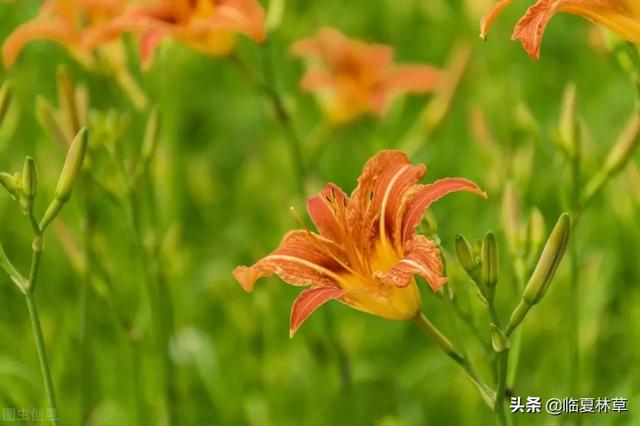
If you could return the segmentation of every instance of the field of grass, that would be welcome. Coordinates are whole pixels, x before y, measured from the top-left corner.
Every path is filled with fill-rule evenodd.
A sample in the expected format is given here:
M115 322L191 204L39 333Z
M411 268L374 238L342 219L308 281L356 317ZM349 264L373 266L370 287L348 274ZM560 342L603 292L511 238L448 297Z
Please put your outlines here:
M579 200L594 177L601 176L614 145L638 138L636 72L637 48L580 17L559 13L548 26L539 61L533 61L510 36L515 23L532 2L516 1L496 22L486 43L478 37L480 19L492 0L388 0L260 1L267 13L267 37L261 44L240 35L232 56L208 57L171 38L161 44L149 69L141 68L135 34L123 35L125 66L148 105L140 106L105 67L87 68L51 39L27 43L14 64L0 69L0 82L11 88L11 103L4 119L0 111L0 172L18 173L28 155L37 161L38 190L33 213L40 219L53 198L70 139L51 130L53 113L66 123L64 82L86 94L90 107L77 106L90 133L87 153L69 202L46 230L35 297L58 406L57 415L62 425L377 425L487 425L500 421L462 370L412 321L391 321L331 300L311 316L290 340L289 313L299 290L275 276L260 280L248 295L231 274L236 266L253 264L277 247L285 232L311 225L304 202L331 181L351 193L366 161L382 149L400 149L428 169L424 182L455 175L475 181L487 194L487 200L464 193L447 196L429 209L438 224L423 222L418 231L440 242L449 283L436 294L419 278L423 312L473 364L490 387L496 389L496 354L490 344L492 319L454 253L457 233L474 242L493 230L499 247L499 273L495 303L498 319L506 325L552 228L563 211L571 213L574 221L567 251L546 294L511 337L510 366L505 392L507 425L638 425L640 414L640 158L631 150L585 206ZM299 88L306 62L291 54L290 45L326 26L335 27L351 38L392 45L397 63L427 63L442 69L452 85L451 100L441 91L398 98L383 118L367 115L341 125L329 124L313 95ZM1 424L40 424L36 411L49 407L25 297L4 272L0 277L0 415ZM17 202L4 190L0 194L0 244L18 271L28 275L35 232ZM628 412L552 416L543 412L509 414L510 396L552 398L627 398ZM38 13L39 1L0 1L0 42ZM575 112L562 113L575 90Z

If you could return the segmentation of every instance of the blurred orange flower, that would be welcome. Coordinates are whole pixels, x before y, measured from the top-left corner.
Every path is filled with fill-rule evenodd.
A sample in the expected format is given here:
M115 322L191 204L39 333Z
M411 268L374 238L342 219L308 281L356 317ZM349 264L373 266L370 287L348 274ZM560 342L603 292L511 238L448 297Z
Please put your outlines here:
M2 50L2 57L5 67L10 67L15 61L23 47L29 42L37 39L50 40L61 44L67 48L77 59L86 64L93 60L80 47L81 41L86 31L91 28L113 18L123 11L126 3L122 0L46 0L41 7L38 15L33 19L15 29L4 42ZM107 41L106 36L101 42Z
M236 33L243 34L257 42L263 42L266 36L265 13L260 4L255 0L160 0L153 3L131 8L122 16L89 34L85 40L85 46L91 47L106 35L126 31L141 33L140 48L143 64L148 66L158 45L165 37L172 37L194 49L208 55L220 56L228 54L234 49Z
M440 80L440 71L433 67L424 65L404 65L400 66L393 64L393 51L390 46L381 44L370 44L357 40L348 38L340 32L332 28L322 28L316 36L298 41L291 48L293 54L309 59L310 67L300 83L302 88L316 94L321 105L330 120L335 123L345 123L365 113L372 113L380 117L384 115L396 96L409 93L425 93L434 89Z
M538 0L534 5L530 7L516 25L511 40L519 40L531 58L535 60L539 59L542 39L546 27L550 20L555 14L563 12L577 15L604 25L624 38L636 44L640 44L640 1L636 0ZM485 38L494 20L513 0L499 0L481 20L481 37Z
M445 178L424 186L418 183L427 170L424 165L413 166L404 153L397 151L382 151L368 161L350 197L338 187L330 183L318 194L308 200L307 210L319 233L303 230L292 231L286 235L276 250L250 267L240 266L235 269L234 276L246 291L251 292L258 278L275 274L291 285L312 287L303 291L293 304L290 321L291 336L312 312L327 301L335 299L356 309L389 319L408 320L419 314L421 307L420 294L413 276L420 275L426 279L435 292L446 282L439 250L434 242L414 232L426 209L435 201L452 191L467 191L486 196L474 182L460 178Z

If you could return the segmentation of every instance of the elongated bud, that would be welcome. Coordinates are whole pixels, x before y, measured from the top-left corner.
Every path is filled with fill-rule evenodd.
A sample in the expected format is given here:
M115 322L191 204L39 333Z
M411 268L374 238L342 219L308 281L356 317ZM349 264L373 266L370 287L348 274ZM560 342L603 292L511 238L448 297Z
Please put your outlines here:
M19 190L18 186L19 180L16 176L6 173L2 172L0 175L0 183L8 192L13 199L19 198Z
M38 122L54 141L63 147L68 148L70 141L67 137L64 131L60 126L56 118L56 115L51 105L42 97L38 97L36 101L36 117Z
M481 253L482 261L482 279L488 290L496 286L498 279L498 250L495 236L492 232L488 232L483 240Z
M611 175L615 174L623 168L632 156L640 141L640 115L636 112L632 117L627 126L610 151L605 162L605 169L608 174Z
M80 125L76 101L74 85L65 66L58 69L58 79L57 83L58 87L58 98L59 106L62 116L63 127L70 140L71 138L80 131Z
M534 305L540 301L544 296L550 285L558 266L564 255L570 235L571 221L569 214L563 213L558 220L548 239L538 262L527 284L523 293L523 300L530 305Z
M88 142L88 132L86 128L82 128L79 132L70 147L62 169L55 192L55 198L63 202L66 202L70 196L84 159Z
M521 211L517 194L514 186L512 182L508 182L505 187L502 199L502 220L509 249L512 254L517 252L522 226Z
M575 84L571 83L566 86L563 96L561 114L561 115L557 131L557 141L561 147L565 149L568 154L573 156L579 154L579 126L576 117L576 88Z
M4 119L9 108L10 103L12 95L9 85L5 81L0 87L0 127Z
M449 57L445 72L441 75L441 80L432 99L428 103L422 114L422 121L425 129L430 131L438 127L446 116L450 109L452 101L457 90L461 79L468 65L471 52L470 46L465 43L461 43L455 46Z
M514 114L515 124L517 129L523 133L527 135L535 135L538 130L538 124L531 111L526 104L520 102L517 106Z
M543 244L546 230L546 226L544 218L542 214L538 208L534 208L531 212L530 226L531 246L531 250L536 253L540 246Z
M28 212L31 208L37 192L38 179L37 170L35 162L32 157L27 157L24 163L23 168L21 185L23 198L25 202L25 208Z
M80 128L87 126L90 107L90 103L89 92L86 86L82 85L76 85L75 92L76 111Z
M154 155L156 149L159 136L160 126L160 121L157 107L154 107L150 113L147 123L141 153L142 161L146 163L149 162Z
M470 243L466 239L465 237L458 233L455 238L455 249L457 257L460 263L463 268L469 275L473 275L478 267L479 266L476 262L474 257Z
M70 196L72 192L76 179L80 172L86 152L88 141L88 132L86 128L82 128L78 134L70 147L55 191L53 200L47 209L40 223L40 230L44 230L59 213Z

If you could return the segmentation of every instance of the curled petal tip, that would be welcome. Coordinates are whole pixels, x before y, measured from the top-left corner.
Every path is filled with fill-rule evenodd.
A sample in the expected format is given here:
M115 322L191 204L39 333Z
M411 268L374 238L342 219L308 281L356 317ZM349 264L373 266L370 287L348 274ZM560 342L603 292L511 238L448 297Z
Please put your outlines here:
M342 289L337 287L315 287L302 291L293 304L290 319L290 328L289 337L292 338L297 330L308 317L317 309L325 303L331 300L341 297L346 292Z
M252 292L255 282L257 279L259 274L256 273L252 268L244 266L238 266L233 270L233 275L236 280L242 287L246 292Z
M442 289L442 288L448 281L447 277L440 277L438 280L432 283L430 281L430 285L434 292L436 292Z

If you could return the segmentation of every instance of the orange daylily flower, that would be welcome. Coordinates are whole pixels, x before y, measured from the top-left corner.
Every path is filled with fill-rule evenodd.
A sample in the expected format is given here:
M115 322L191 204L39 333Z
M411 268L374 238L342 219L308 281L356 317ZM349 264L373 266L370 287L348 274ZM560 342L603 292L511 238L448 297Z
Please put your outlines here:
M350 197L335 185L329 184L307 202L307 210L318 231L300 230L289 232L276 250L250 267L241 266L234 269L234 277L248 293L252 290L257 279L274 274L293 286L311 286L299 295L293 305L290 320L290 335L294 333L311 313L327 301L335 299L356 309L386 318L397 320L409 320L419 315L421 308L420 294L413 275L423 276L435 292L446 282L439 250L435 243L415 231L425 211L432 203L450 192L467 191L483 196L484 192L473 182L460 178L446 178L424 185L418 183L427 170L424 165L413 165L404 153L397 151L382 151L368 161Z
M396 96L409 93L427 93L437 86L441 72L432 66L422 65L394 65L393 60L393 50L390 46L381 44L370 44L357 40L348 38L339 31L328 27L320 30L316 36L298 41L291 48L292 54L310 59L310 68L301 80L301 88L316 94L321 105L332 122L337 123L344 123L366 113L371 113L380 117L385 114Z
M266 36L265 15L263 8L256 0L161 0L148 5L132 8L122 16L89 35L85 41L86 46L90 47L107 34L129 31L141 34L140 48L143 64L148 65L153 57L156 48L164 38L171 37L204 54L219 56L228 54L234 49L236 33L240 33L258 42L263 42Z
M547 25L555 14L564 12L580 16L605 26L622 37L636 44L640 44L640 1L636 0L538 0L534 5L530 7L516 25L511 40L519 40L531 58L535 60L539 59L542 38ZM507 6L511 4L513 0L500 0L488 12L481 21L481 37L485 38L494 20Z
M5 67L10 67L15 61L21 50L28 42L38 39L54 41L63 45L83 63L90 63L92 59L80 48L81 41L87 30L115 17L123 11L126 3L122 0L46 0L41 7L37 17L22 25L12 32L3 44L2 57ZM107 38L100 40L102 42L112 40Z

